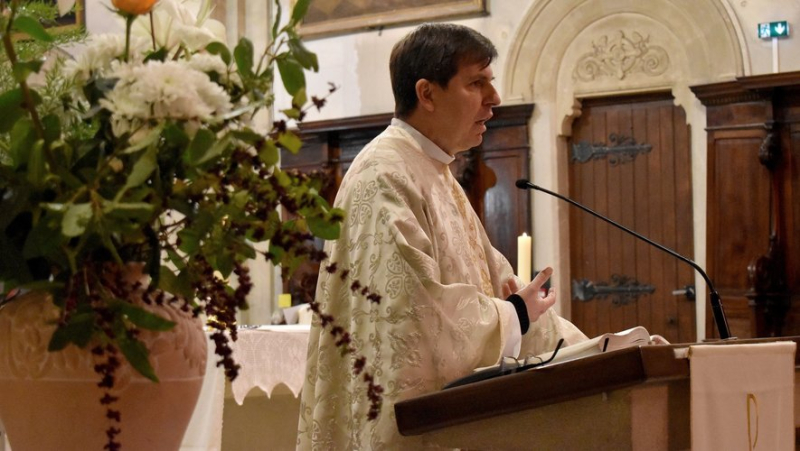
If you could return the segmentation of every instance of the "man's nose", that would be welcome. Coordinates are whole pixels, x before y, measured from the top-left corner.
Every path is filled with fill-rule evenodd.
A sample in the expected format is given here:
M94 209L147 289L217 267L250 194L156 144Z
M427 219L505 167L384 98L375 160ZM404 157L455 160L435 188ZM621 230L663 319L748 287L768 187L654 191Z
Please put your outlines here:
M489 84L489 91L485 97L484 103L492 107L501 105L501 100L499 94L493 85Z

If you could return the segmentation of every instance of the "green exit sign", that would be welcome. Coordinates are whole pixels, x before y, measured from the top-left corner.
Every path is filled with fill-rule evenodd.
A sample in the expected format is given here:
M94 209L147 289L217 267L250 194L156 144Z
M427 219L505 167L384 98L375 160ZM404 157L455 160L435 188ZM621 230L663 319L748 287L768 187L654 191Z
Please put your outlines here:
M758 34L759 38L763 39L789 37L789 26L787 21L779 21L777 22L762 23L758 24Z

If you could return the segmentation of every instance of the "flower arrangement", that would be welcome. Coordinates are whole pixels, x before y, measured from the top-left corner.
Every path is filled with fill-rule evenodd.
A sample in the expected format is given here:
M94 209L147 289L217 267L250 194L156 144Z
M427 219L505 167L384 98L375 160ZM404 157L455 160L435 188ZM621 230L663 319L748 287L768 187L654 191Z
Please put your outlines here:
M270 242L264 257L289 272L305 259L324 260L325 254L313 246L313 238L335 239L345 212L332 208L320 194L321 180L299 173L283 172L278 166L280 151L299 152L302 142L285 121L302 120L308 108L321 108L326 100L306 94L304 70L318 70L317 58L303 44L296 30L311 0L297 0L286 24L281 24L280 3L276 0L276 17L267 49L257 56L252 43L243 37L232 50L225 46L219 24L209 19L211 2L203 0L196 15L177 0L111 0L115 9L124 18L126 34L91 36L76 59L57 59L45 73L40 59L20 57L19 46L32 40L53 48L57 43L40 22L26 13L24 0L0 0L0 30L6 67L10 67L14 83L0 91L0 284L0 304L13 301L15 291L48 290L62 315L48 347L53 352L75 344L107 358L97 370L103 387L113 386L114 369L122 355L140 374L157 381L145 347L137 338L138 330L168 330L173 323L125 300L137 286L124 283L121 276L129 262L141 263L149 277L145 300L156 303L179 303L183 309L206 315L226 376L234 378L238 370L227 341L236 338L236 311L247 308L246 296L252 285L245 262L259 253L252 243ZM292 97L292 106L264 132L254 125L262 113L272 107L274 71L279 70L284 88ZM322 323L341 339L343 353L352 352L346 331L322 314ZM380 388L365 371L377 409L380 404ZM116 449L115 428L109 428L109 449ZM68 10L75 0L58 0L61 11ZM360 291L375 303L380 297L359 286ZM356 374L364 372L364 359L356 359ZM120 416L109 407L109 418Z

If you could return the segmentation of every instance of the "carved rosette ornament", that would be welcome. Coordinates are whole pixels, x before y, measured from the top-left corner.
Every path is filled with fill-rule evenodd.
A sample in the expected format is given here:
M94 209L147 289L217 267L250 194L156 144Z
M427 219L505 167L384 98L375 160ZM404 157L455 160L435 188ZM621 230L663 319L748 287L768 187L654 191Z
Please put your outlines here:
M665 49L659 46L651 45L649 36L645 37L634 31L629 39L621 29L611 37L603 36L597 41L592 43L593 50L580 57L573 72L573 77L578 80L589 82L601 77L612 77L622 80L632 73L642 73L649 76L655 76L663 74L669 66L669 57Z

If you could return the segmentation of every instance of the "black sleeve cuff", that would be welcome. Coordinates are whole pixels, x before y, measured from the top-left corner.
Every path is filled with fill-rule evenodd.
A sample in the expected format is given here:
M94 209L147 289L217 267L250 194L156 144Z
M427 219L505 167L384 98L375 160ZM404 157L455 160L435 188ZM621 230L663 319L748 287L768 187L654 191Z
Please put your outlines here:
M512 303L514 306L518 316L520 324L521 332L523 335L528 331L530 324L527 308L524 301L518 294L513 294L506 299L506 300Z

